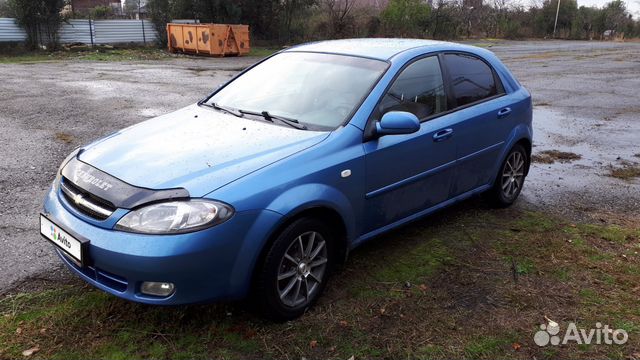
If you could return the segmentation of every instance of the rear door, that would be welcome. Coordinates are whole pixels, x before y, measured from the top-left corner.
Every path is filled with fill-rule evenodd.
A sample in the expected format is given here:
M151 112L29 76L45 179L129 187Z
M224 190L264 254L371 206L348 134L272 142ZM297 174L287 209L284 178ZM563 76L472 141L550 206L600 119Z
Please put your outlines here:
M509 133L513 126L511 114L512 110L509 106L509 100L497 75L490 65L479 57L466 53L457 52L442 54L449 81L449 88L457 122L454 128L456 140L456 174L451 191L451 196L456 196L489 183L492 178L496 163Z

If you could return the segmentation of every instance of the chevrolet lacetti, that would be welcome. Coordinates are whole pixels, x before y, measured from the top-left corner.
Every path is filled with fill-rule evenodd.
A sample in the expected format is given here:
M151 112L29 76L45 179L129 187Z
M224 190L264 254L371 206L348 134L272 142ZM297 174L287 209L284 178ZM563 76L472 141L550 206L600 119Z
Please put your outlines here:
M309 308L323 292L332 269L346 259L347 252L377 235L481 192L496 206L510 206L518 197L529 168L532 140L532 107L530 95L491 52L475 47L436 41L400 39L354 39L320 42L288 48L253 65L196 104L124 129L76 150L64 160L46 197L40 218L42 235L53 243L62 261L85 281L106 292L136 302L163 305L187 304L250 297L266 316L280 320L296 318Z

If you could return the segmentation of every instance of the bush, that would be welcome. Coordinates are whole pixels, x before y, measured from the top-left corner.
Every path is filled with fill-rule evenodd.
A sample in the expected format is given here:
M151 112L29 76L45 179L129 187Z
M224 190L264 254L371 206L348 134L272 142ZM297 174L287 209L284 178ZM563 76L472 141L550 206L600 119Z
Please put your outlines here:
M148 9L151 22L152 22L158 34L159 41L162 46L166 48L167 42L167 38L166 25L171 21L172 17L172 8L171 4L169 0L150 0L147 4Z
M385 34L393 34L394 36L411 37L422 37L426 30L429 20L431 9L426 3L420 0L391 0L380 16L380 18Z
M23 27L27 34L27 46L32 49L36 48L41 43L46 45L48 49L55 50L58 45L58 32L63 19L60 13L64 5L64 0L9 0L8 4L19 25Z
M95 6L91 11L91 18L96 19L105 19L110 17L113 15L113 11L111 7L109 6Z

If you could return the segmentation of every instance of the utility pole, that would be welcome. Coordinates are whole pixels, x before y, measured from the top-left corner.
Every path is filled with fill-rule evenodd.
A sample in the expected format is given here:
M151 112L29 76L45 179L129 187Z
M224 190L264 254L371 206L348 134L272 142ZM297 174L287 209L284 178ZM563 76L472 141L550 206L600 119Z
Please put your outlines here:
M553 36L555 39L556 30L558 19L559 10L560 6L560 0L558 0L557 9L555 19L554 25Z
M145 32L144 19L142 18L141 11L141 4L142 0L137 0L138 8L138 17L141 22L142 28L143 42L146 46L146 36Z

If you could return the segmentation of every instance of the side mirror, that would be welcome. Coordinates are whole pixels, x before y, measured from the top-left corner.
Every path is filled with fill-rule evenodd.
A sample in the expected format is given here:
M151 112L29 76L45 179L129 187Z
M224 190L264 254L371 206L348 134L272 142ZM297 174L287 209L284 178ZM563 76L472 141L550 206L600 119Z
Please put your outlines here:
M381 120L376 123L376 135L380 136L398 134L410 134L420 130L420 123L418 118L412 113L400 111L392 111L384 114Z

